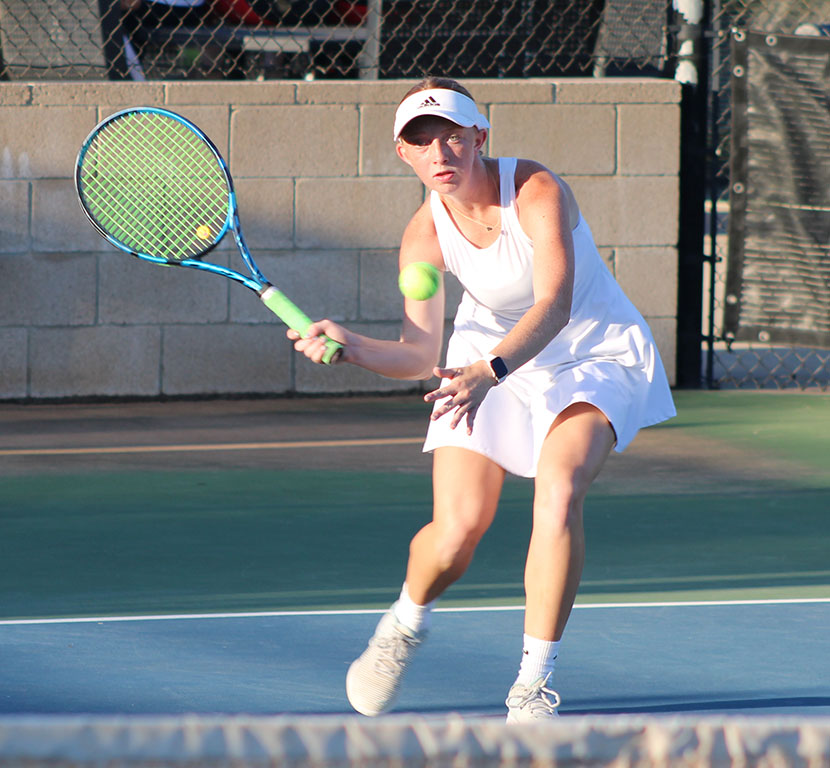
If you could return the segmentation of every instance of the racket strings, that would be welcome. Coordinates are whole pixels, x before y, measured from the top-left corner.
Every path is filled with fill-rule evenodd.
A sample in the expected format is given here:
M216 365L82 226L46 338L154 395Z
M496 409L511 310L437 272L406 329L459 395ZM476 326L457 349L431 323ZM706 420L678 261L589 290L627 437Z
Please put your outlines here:
M136 187L135 179L114 174L102 192L108 195L108 208L100 212L109 228L126 244L136 249L174 259L196 255L207 246L221 229L226 213L223 199L215 214L198 205L190 189L177 181L176 168L170 166L161 168L139 168L137 172L142 186ZM211 222L199 224L195 222Z
M176 121L166 119L163 132L148 133L127 137L133 140L129 144L134 156L143 161L143 174L150 182L151 196L142 196L148 206L146 210L128 207L125 214L142 211L141 232L152 232L155 236L154 250L167 257L180 258L200 252L210 243L221 228L226 217L227 191L224 178L212 154L197 136ZM211 191L203 189L205 182L219 181L218 188ZM213 211L204 205L212 202L218 203Z
M139 199L147 208L137 208L135 196L124 196L120 213L135 231L155 234L154 252L168 244L172 251L163 255L181 259L181 250L187 255L203 250L206 241L211 242L217 228L206 223L196 225L202 234L194 244L194 221L209 222L217 216L220 230L225 218L227 193L223 175L219 173L215 159L198 137L176 121L165 119L162 132L143 132L133 135L125 133L125 147L130 149L141 171L137 177L150 183ZM218 180L220 185L207 200L219 202L216 211L205 210L205 197L193 195L195 190L205 181ZM135 192L135 186L127 186L128 190ZM182 142L188 151L183 151Z
M166 158L173 157L177 161L164 163L161 168L150 167L145 170L149 179L151 174L157 176L155 187L166 191L161 200L149 199L153 209L151 216L136 208L132 209L141 222L141 226L157 234L174 237L177 244L186 249L188 244L192 244L195 252L203 250L221 230L227 215L227 186L213 156L197 136L182 126L180 133L174 137L190 144L191 153L181 154L179 146L172 142L169 135L150 135L145 138L157 157ZM198 183L217 183L216 189L206 190L207 196L194 196L193 179ZM140 157L141 143L136 140L132 149ZM159 232L158 223L162 223L164 229ZM193 222L203 222L194 229ZM194 232L198 242L193 243Z
M171 260L198 257L217 241L225 231L228 216L230 187L225 172L209 146L192 130L173 118L161 114L135 111L128 113L109 124L97 134L87 150L81 170L81 186L87 207L105 230L132 250Z

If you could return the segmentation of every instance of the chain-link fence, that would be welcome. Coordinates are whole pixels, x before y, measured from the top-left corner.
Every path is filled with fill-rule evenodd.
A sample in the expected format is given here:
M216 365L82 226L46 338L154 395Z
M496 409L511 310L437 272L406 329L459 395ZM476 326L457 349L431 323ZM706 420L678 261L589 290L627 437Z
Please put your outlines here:
M366 78L415 77L437 72L456 77L509 77L583 75L595 72L663 72L670 56L671 0L492 0L488 2L453 0L0 0L0 77L7 79L67 78L76 79L167 79Z
M735 28L778 34L830 35L830 0L721 0L713 5L712 19L710 129L708 140L711 161L708 210L709 217L704 302L705 361L703 366L705 383L712 387L727 388L745 387L766 388L818 388L826 392L830 387L830 351L820 348L755 341L730 341L724 325L730 201L730 150L732 142L731 88L733 63L731 55L731 39ZM829 209L821 214L826 221L830 214ZM824 77L830 77L830 60ZM825 99L825 109L830 110L830 104Z

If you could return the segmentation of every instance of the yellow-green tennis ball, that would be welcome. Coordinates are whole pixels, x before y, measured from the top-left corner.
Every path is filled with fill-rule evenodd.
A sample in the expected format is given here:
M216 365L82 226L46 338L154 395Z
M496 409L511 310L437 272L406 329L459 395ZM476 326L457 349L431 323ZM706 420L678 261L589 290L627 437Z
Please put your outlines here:
M440 271L430 264L425 262L415 262L406 266L399 275L399 287L402 294L408 298L421 301L431 298L436 292L440 284Z

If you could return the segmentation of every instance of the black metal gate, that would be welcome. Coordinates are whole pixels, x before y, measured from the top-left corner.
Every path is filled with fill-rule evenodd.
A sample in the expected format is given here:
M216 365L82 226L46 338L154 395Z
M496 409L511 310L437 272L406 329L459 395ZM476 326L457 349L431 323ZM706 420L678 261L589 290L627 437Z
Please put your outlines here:
M790 388L827 390L830 385L830 189L830 14L829 0L730 0L712 3L708 33L711 66L707 145L708 162L701 318L704 338L702 372L703 385L716 388Z

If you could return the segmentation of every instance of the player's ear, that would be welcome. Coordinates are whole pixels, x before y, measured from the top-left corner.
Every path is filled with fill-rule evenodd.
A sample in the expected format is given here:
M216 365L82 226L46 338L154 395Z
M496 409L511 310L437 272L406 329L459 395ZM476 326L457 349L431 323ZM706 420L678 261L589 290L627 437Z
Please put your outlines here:
M488 132L487 129L477 129L477 133L475 141L475 147L477 151L481 152L484 145L488 136Z
M408 165L412 165L407 155L407 150L406 145L400 140L395 143L396 152L398 156L402 161Z

